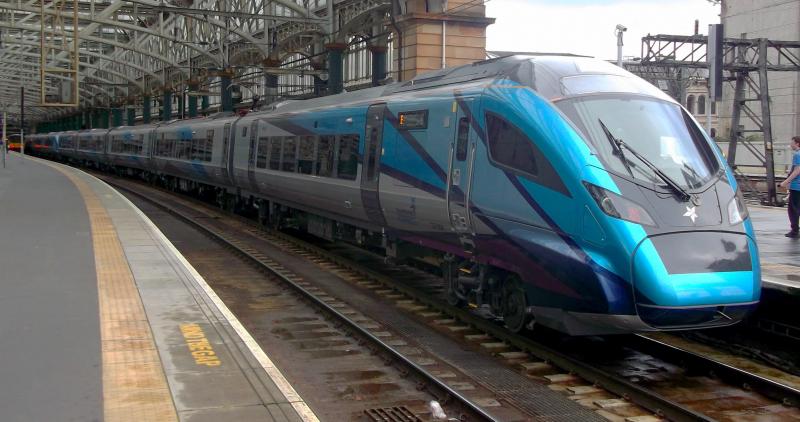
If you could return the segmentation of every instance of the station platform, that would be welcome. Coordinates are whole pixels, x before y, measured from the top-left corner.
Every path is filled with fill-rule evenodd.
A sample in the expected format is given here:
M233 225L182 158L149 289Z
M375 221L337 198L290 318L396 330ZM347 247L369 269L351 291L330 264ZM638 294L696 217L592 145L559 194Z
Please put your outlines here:
M94 177L74 168L10 153L6 168L0 168L0 361L0 406L3 421L317 421L315 415L238 321L193 268L153 224L123 196Z
M800 296L800 239L785 238L784 234L789 231L787 208L780 208L756 206L748 206L755 230L762 268L762 288L794 296Z

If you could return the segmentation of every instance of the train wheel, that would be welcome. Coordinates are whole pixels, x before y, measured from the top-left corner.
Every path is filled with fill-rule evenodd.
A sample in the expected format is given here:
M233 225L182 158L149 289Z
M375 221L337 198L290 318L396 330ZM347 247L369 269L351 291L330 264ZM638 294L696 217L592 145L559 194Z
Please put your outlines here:
M511 276L505 281L503 289L504 307L504 312L503 316L504 324L508 329L514 332L519 332L523 330L527 324L530 318L527 312L527 301L525 292L521 282L516 276Z

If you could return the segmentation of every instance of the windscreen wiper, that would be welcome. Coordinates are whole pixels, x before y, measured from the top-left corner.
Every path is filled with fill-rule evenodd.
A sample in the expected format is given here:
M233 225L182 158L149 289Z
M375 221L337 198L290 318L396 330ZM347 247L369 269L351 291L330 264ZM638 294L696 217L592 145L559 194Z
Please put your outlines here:
M630 172L630 167L622 152L623 147L630 152L644 164L649 168L660 178L676 193L677 193L682 201L687 201L691 198L690 194L671 178L650 161L640 154L621 139L616 139L610 131L600 119L598 120L610 142L615 145L623 161Z
M620 145L619 140L615 138L608 128L606 126L600 118L598 120L603 131L612 146L613 151L613 155L619 156L623 164L631 176L634 177L633 172L630 166L629 160L625 156Z

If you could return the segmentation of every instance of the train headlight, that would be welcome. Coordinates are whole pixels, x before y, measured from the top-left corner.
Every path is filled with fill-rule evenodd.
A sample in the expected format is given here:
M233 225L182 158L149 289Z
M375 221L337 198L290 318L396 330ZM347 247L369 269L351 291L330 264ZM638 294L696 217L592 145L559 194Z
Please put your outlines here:
M643 225L656 226L655 222L648 212L640 205L617 194L595 185L585 182L584 184L591 195L595 200L601 210L609 216Z
M749 213L745 204L743 196L740 189L739 191L738 187L736 193L728 205L728 211L729 221L731 225L737 224L741 222L749 216Z

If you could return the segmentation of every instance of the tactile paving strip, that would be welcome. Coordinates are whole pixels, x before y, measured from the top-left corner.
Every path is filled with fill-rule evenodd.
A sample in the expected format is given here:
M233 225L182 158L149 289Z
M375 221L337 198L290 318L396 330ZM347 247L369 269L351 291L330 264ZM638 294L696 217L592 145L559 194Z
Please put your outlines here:
M134 279L110 217L92 189L71 171L60 166L44 163L65 175L77 188L83 197L90 219L97 276L102 348L104 420L108 422L143 421L177 421L177 415L154 341Z

